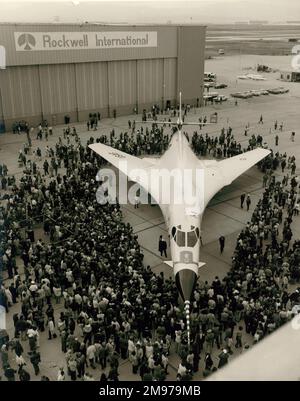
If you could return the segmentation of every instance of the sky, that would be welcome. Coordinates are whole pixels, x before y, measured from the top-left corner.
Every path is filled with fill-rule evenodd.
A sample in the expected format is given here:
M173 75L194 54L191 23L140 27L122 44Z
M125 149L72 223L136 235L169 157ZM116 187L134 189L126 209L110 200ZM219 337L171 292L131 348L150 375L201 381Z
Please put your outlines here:
M61 22L76 23L88 22L121 23L186 23L190 22L208 24L215 23L219 24L253 20L267 20L271 22L284 22L288 20L300 20L300 0L171 0L81 0L30 0L0 0L0 22L12 22L57 23Z

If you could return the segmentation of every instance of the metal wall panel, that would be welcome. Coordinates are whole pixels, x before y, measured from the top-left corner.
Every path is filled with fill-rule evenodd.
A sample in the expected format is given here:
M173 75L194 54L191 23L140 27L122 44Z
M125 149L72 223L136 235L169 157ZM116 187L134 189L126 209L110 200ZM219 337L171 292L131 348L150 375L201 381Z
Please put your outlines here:
M44 114L52 114L76 111L77 107L76 102L75 77L75 68L73 64L60 64L56 65L46 65L40 66L40 82L41 88L42 108Z
M1 71L1 91L3 107L3 114L5 119L18 119L33 116L41 115L40 91L38 71L38 66L24 66L22 67L12 67Z
M188 27L178 27L178 87L182 92L183 102L186 103L196 104L197 98L199 99L201 105L203 98L203 86L204 72L205 50L205 36L206 28L201 26L192 26Z
M137 101L137 89L136 85L137 81L136 74L136 59L131 61L118 61L108 62L108 67L109 103L110 107L127 106L132 105L136 105Z
M1 44L6 47L7 57L7 66L16 65L48 64L75 63L101 61L124 60L131 60L149 58L177 57L177 26L133 26L127 25L123 26L119 25L97 25L87 24L81 25L77 24L0 24L0 32ZM157 47L102 49L58 50L42 51L27 50L23 51L16 51L14 37L14 32L104 32L127 31L152 31L157 32Z
M77 97L78 109L81 111L87 110L100 109L108 107L108 85L107 62L95 62L93 63L85 63L75 64L76 72L76 83Z
M161 104L163 97L163 86L164 64L164 59L153 59L149 60L137 60L137 70L138 92L138 103L143 104L156 103Z
M175 100L177 97L177 91L178 89L179 92L180 88L177 89L177 60L176 58L168 58L164 59L164 96L165 101L168 100Z

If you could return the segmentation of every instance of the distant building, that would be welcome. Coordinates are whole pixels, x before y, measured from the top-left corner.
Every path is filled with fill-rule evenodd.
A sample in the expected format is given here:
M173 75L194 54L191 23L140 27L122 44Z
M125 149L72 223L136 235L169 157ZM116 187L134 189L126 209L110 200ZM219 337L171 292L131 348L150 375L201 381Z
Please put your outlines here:
M36 126L43 120L47 120L49 125L63 124L68 114L71 123L85 121L89 118L90 113L101 113L101 117L111 117L115 109L118 116L132 113L135 108L141 113L143 109L150 109L155 103L161 107L176 106L179 92L182 91L183 103L201 106L203 95L204 61L206 27L197 25L107 25L87 24L83 26L79 24L0 24L1 46L6 49L6 70L0 70L0 117L9 131L16 121L26 120L31 126Z
M249 24L254 25L265 25L269 23L269 21L263 20L251 20L250 19Z
M280 79L287 82L300 82L300 71L281 71L280 74Z

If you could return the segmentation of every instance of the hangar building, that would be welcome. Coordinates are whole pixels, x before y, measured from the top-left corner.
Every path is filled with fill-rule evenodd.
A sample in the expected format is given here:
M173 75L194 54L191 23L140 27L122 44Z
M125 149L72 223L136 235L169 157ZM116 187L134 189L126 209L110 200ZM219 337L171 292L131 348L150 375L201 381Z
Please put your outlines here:
M130 25L68 24L0 24L0 45L6 49L6 69L0 69L0 121L4 122L6 130L10 130L14 122L24 120L31 125L37 125L43 120L47 120L49 125L63 124L65 115L70 116L70 122L87 121L89 113L100 112L103 117L112 116L115 109L117 115L131 114L135 108L140 113L145 107L148 111L153 104L166 107L167 104L175 105L180 89L183 95L183 102L193 104L198 100L201 106L203 90L205 37L206 27L195 25L160 25Z

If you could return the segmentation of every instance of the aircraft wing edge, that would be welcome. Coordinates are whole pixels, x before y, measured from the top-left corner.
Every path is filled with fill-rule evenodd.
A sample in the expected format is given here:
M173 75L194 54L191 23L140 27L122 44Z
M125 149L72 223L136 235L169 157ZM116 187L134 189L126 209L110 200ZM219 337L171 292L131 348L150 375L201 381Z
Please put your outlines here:
M224 179L226 183L225 185L229 185L237 178L272 152L269 149L258 148L238 155L224 160L217 163L218 168L219 168Z

